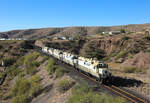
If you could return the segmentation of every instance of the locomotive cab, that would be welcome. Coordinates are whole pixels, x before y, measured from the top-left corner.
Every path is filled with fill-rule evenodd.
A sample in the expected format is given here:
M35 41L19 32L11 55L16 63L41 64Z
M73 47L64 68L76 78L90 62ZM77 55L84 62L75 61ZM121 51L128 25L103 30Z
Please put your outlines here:
M97 66L97 70L99 74L99 78L100 82L104 83L104 82L108 81L111 76L111 74L108 69L108 65L104 63L99 63Z

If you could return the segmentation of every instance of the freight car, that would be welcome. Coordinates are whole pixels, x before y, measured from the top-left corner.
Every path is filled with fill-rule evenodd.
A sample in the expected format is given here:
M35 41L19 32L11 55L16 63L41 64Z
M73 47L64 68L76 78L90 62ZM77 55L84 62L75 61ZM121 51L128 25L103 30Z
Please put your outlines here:
M94 77L98 80L99 80L100 83L104 83L110 80L111 78L111 73L109 72L108 65L103 62L97 60L92 58L88 59L90 58L87 58L76 55L66 52L64 52L61 50L56 49L47 47L43 47L42 50L43 52L53 56L54 57L64 62L73 66L74 66L74 68L82 71Z

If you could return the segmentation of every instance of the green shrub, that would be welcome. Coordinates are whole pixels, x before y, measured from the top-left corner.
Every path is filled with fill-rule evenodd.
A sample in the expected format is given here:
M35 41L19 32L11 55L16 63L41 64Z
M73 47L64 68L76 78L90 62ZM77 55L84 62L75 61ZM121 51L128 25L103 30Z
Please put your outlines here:
M150 37L146 35L142 38L145 40L150 40Z
M27 74L23 71L19 73L18 76L20 78L25 76Z
M34 52L26 56L24 62L26 69L26 73L32 75L36 73L37 72L36 68L41 64L37 61L36 62L36 58L40 55L38 52Z
M76 83L70 80L62 80L58 82L57 87L58 91L62 93L63 93L70 89L70 88Z
M10 103L29 103L29 96L28 98L27 94L23 94L25 95L21 95L14 97Z
M11 97L13 98L11 102L12 103L28 103L30 102L29 99L34 97L38 95L42 87L40 83L40 77L37 75L32 76L29 80L24 79L26 78L22 78L20 77L17 81L16 79L16 83L15 86L11 89L10 96Z
M81 86L77 86L73 89L72 90L72 96L68 99L67 103L127 103L125 99L118 97L113 97L109 95L105 94L107 93L99 94L91 90L91 88L85 85L79 85Z
M0 49L4 48L2 47L4 46L0 45Z
M88 58L92 58L103 59L106 55L104 54L106 54L104 50L99 49L95 48L93 50L90 48L89 48L85 50L85 55L84 56Z
M116 51L112 51L110 54L111 57L113 57L117 55L117 52Z
M32 83L36 83L40 82L40 77L38 75L34 75L29 79L30 83L34 82Z
M37 52L34 52L26 56L25 57L24 63L27 64L28 62L32 62L32 61L36 60L36 58L41 54Z
M122 40L124 40L124 41L129 39L129 37L125 36L124 37L123 35Z
M28 62L26 65L26 73L28 74L33 75L37 72L36 68L38 67L34 64L32 63L34 62Z
M56 77L60 77L64 75L64 73L68 72L67 71L60 67L57 67L55 73L56 71Z
M150 48L148 48L147 47L146 52L150 52Z
M16 96L26 94L30 93L29 92L30 87L30 83L28 82L29 81L23 78L19 78L16 82L16 83L14 87L14 88L11 89L11 94L12 96Z
M36 61L34 61L33 60L32 65L36 67L40 66L40 62Z
M79 85L75 86L72 90L72 94L75 95L85 94L91 91L92 91L90 87L86 84L82 85Z
M126 56L127 52L125 51L121 51L120 53L116 55L115 59L121 58L125 56Z
M107 57L103 58L103 61L107 61L110 60L110 57Z
M132 66L127 67L123 68L123 72L128 73L145 73L145 69Z
M3 75L0 71L0 79L1 79Z
M126 33L124 29L120 29L121 34L122 33Z
M48 61L48 63L45 68L47 70L50 75L54 73L56 69L55 64L55 60L52 58L51 57Z
M16 60L13 58L8 58L3 60L5 64L5 66L9 66L13 64Z
M31 96L35 97L39 92L41 90L42 86L40 84L40 77L37 75L33 75L35 76L32 76L29 80L31 86L30 91Z
M48 57L47 56L43 56L41 62L42 63L48 59Z
M0 59L4 58L3 57L3 54L0 54ZM0 61L0 63L1 63L1 62Z
M14 77L18 75L22 72L24 71L20 68L19 68L15 65L14 65L12 66L7 69L7 74L8 72L9 79L13 79Z
M21 65L23 65L25 57L23 56L21 57L17 60L16 64L20 66Z

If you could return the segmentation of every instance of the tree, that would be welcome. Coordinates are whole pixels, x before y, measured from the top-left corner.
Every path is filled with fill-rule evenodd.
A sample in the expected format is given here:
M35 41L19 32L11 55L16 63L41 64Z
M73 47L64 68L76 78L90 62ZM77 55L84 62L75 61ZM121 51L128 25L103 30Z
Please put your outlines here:
M121 34L122 33L126 33L124 29L120 29Z

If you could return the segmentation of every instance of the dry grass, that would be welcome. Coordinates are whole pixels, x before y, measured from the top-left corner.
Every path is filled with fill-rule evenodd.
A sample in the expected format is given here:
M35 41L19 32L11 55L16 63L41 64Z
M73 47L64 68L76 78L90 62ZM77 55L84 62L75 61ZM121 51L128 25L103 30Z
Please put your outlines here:
M127 66L129 67L124 67L122 70L123 72L128 73L145 73L146 71L147 70L143 68L139 68L134 66Z

